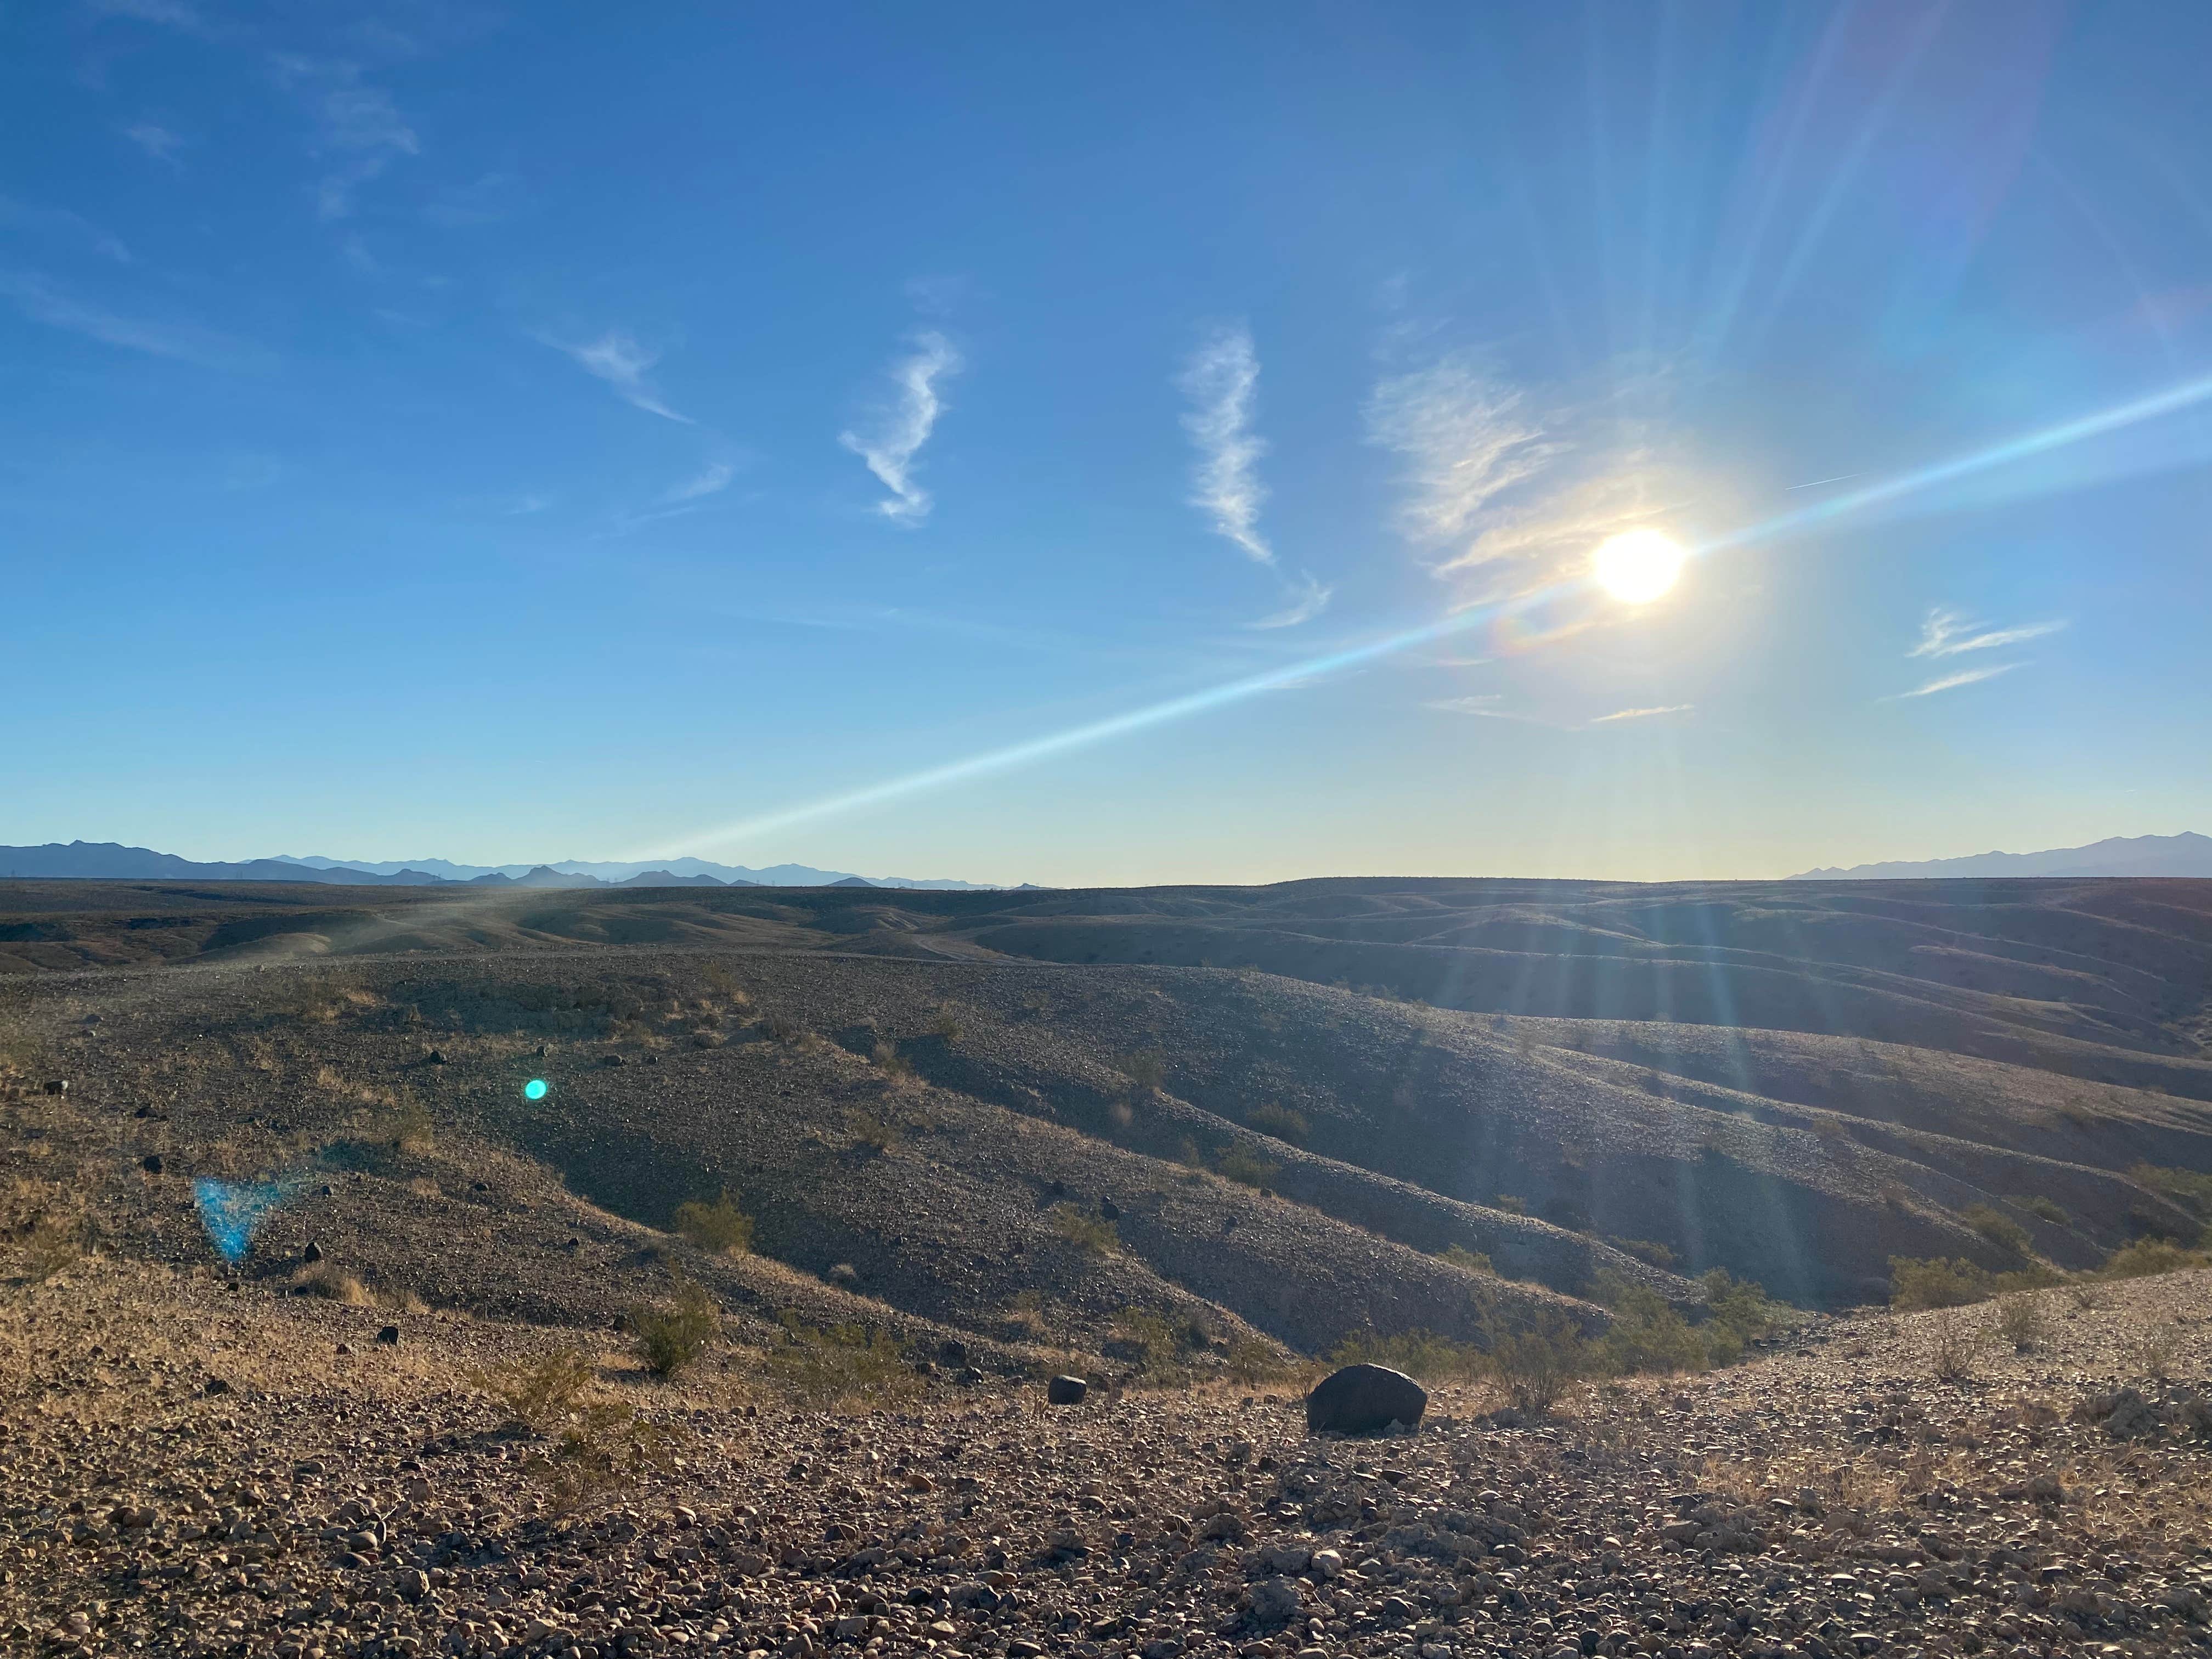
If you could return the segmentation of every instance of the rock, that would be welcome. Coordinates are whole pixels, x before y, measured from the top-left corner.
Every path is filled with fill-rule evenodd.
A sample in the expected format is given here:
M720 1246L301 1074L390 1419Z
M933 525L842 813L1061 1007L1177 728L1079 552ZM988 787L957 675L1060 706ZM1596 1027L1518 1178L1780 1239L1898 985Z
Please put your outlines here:
M404 1599L410 1602L419 1602L428 1594L430 1584L427 1575L418 1569L406 1569L396 1576L394 1587Z
M65 1095L68 1091L70 1085L66 1079L49 1079L44 1083L44 1093L52 1096Z
M1310 1564L1310 1570L1316 1577L1324 1580L1332 1579L1343 1573L1345 1564L1341 1553L1335 1549L1325 1548L1313 1553Z
M302 1251L301 1261L307 1263L319 1262L324 1259L324 1254L315 1242L310 1240Z
M1295 1580L1278 1575L1255 1584L1249 1592L1252 1613L1261 1622L1271 1624L1282 1623L1296 1616L1300 1608L1300 1591Z
M210 1377L204 1386L204 1393L208 1395L227 1395L232 1392L232 1385L225 1379L219 1377Z
M1122 1213L1121 1208L1110 1198L1102 1197L1099 1201L1099 1212L1103 1219L1110 1222L1119 1221Z
M939 1352L939 1360L949 1366L963 1367L968 1364L969 1352L965 1344L957 1340L948 1339L940 1343Z
M165 1161L161 1154L155 1153L148 1155L141 1160L141 1168L149 1174L160 1175L165 1171Z
M447 1058L440 1049L434 1048L429 1050L425 1058L425 1063L434 1066L443 1066L448 1063Z
M1395 1423L1417 1428L1426 1408L1427 1395L1419 1383L1401 1372L1370 1364L1359 1364L1340 1369L1319 1382L1306 1399L1309 1431L1358 1435L1379 1433Z
M1085 1379L1071 1376L1063 1375L1052 1377L1048 1383L1047 1395L1048 1403L1054 1405L1073 1405L1081 1403L1086 1396L1088 1385Z
M2105 1433L2114 1439L2146 1438L2157 1434L2166 1426L2161 1410L2133 1388L2125 1388L2095 1398L2091 1406Z
M399 1328L395 1325L386 1325L378 1331L375 1340L379 1344L389 1346L397 1346L400 1340Z

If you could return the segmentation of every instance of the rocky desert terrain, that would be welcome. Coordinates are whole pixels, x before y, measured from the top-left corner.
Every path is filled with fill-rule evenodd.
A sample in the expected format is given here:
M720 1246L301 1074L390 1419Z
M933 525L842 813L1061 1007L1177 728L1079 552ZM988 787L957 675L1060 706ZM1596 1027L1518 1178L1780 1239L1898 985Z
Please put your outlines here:
M15 882L0 890L0 1640L88 1652L916 1652L1108 1655L1841 1654L2172 1650L2203 1629L2208 1276L2192 1265L2212 1200L2212 883L2137 881L1711 884L1339 881L1267 889L991 893L760 889L452 894L266 885ZM1416 1371L1434 1390L1419 1432L1364 1442L1308 1435L1300 1400L1333 1360L1364 1354ZM684 1363L653 1372L653 1334L682 1328ZM1044 1377L1085 1377L1080 1404L1048 1406Z

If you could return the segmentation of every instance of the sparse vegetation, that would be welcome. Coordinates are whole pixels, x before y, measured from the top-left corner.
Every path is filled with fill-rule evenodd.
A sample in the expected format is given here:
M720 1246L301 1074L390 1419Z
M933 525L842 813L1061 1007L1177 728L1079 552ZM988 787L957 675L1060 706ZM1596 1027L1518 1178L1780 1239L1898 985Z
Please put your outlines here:
M1490 1357L1480 1347L1419 1329L1383 1336L1369 1328L1348 1334L1326 1357L1332 1367L1364 1363L1386 1366L1426 1382L1466 1380L1485 1375L1490 1367Z
M1923 1310L1959 1307L1988 1299L1994 1293L1992 1275L1969 1260L1890 1258L1892 1274L1892 1305L1900 1310Z
M1565 1316L1554 1316L1542 1325L1497 1339L1491 1352L1492 1370L1516 1408L1531 1416L1547 1415L1576 1383L1589 1375L1595 1365L1590 1346Z
M1231 1143L1218 1150L1213 1166L1217 1173L1233 1182L1255 1188L1265 1189L1282 1167L1239 1144Z
M1674 1253L1664 1243L1654 1241L1617 1237L1610 1237L1607 1242L1623 1252L1662 1269L1672 1269L1674 1261Z
M889 1040L881 1040L873 1046L872 1062L889 1079L898 1083L911 1079L915 1075L912 1065Z
M88 1225L82 1202L56 1184L18 1178L11 1183L4 1207L4 1231L12 1240L25 1278L40 1283L65 1271L81 1258L85 1252Z
M847 1124L855 1148L885 1156L896 1149L901 1143L901 1133L897 1124L885 1114L865 1109L857 1109L848 1115Z
M1991 1206L1978 1203L1966 1206L1960 1213L1961 1218L1979 1236L1999 1248L2024 1257L2032 1253L2033 1237L2025 1227Z
M2208 1257L2202 1252L2188 1249L2166 1239L2144 1237L2113 1252L2099 1271L2106 1279L2126 1279L2161 1274L2208 1265Z
M1155 1051L1145 1050L1124 1054L1115 1061L1115 1067L1127 1080L1132 1089L1141 1095L1158 1091L1164 1086L1164 1057Z
M326 1261L307 1266L293 1275L290 1284L295 1292L354 1306L371 1306L373 1298L360 1279Z
M2021 1200L2023 1207L2040 1218L2059 1225L2069 1225L2071 1218L2068 1212L2054 1200L2045 1195L2037 1195Z
M963 1034L963 1024L950 1004L940 1004L929 1027L930 1034L949 1045L957 1044Z
M1119 1248L1118 1234L1114 1224L1073 1204L1063 1201L1054 1205L1048 1212L1055 1236L1086 1253L1102 1256L1114 1255Z
M2047 1308L2038 1292L2015 1292L1999 1299L1996 1329L2000 1338L2020 1354L2032 1353L2042 1346L2048 1338L2051 1324Z
M2160 1194L2203 1221L2212 1220L2212 1175L2184 1169L2154 1165L2145 1162L2134 1164L2128 1171L2130 1178L2142 1187Z
M581 1350L563 1347L532 1358L516 1360L495 1369L473 1374L469 1381L501 1406L514 1419L542 1434L578 1416L583 1408L585 1392L595 1379L596 1367Z
M410 1091L403 1091L395 1097L390 1114L389 1138L394 1149L403 1153L418 1156L430 1152L434 1147L435 1135L434 1124L426 1106Z
M803 1023L781 1013L772 1013L760 1019L760 1029L772 1041L785 1047L794 1048L805 1046L813 1034Z
M673 1217L673 1230L700 1249L730 1255L744 1255L750 1251L755 1231L755 1221L742 1210L726 1188L713 1201L690 1200L678 1206Z
M1956 1383L1972 1376L1973 1362L1985 1339L1984 1328L1970 1322L1968 1316L1954 1311L1944 1314L1936 1321L1932 1335L1929 1361L1931 1374L1937 1381Z
M1471 1250L1455 1243L1437 1253L1439 1259L1471 1272L1494 1275L1495 1272L1491 1257L1486 1253Z
M1523 1217L1528 1213L1525 1200L1518 1195L1499 1194L1493 1198L1491 1206L1501 1212Z
M808 1326L795 1312L787 1310L777 1313L785 1337L768 1351L765 1364L769 1377L783 1391L810 1407L875 1406L908 1397L920 1389L920 1377L904 1358L899 1344L889 1331L854 1323L827 1327Z
M2179 1354L2179 1334L2170 1323L2150 1326L2137 1336L2128 1351L2125 1361L2131 1373L2144 1379L2160 1383L2172 1380Z
M1310 1122L1302 1113L1272 1102L1252 1109L1246 1115L1245 1125L1256 1132L1296 1146L1304 1146L1311 1133Z
M634 1307L628 1316L634 1350L648 1371L665 1381L672 1378L696 1360L720 1329L719 1311L710 1294L695 1281L679 1278L671 1299L666 1303Z

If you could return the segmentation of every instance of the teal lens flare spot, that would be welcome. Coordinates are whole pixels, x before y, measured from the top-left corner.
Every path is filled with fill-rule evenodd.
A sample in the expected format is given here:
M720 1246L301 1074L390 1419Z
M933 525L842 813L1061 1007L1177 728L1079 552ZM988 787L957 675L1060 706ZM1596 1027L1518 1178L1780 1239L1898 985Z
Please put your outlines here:
M527 1100L536 1102L544 1099L549 1091L549 1084L544 1079L532 1079L525 1085L523 1093Z

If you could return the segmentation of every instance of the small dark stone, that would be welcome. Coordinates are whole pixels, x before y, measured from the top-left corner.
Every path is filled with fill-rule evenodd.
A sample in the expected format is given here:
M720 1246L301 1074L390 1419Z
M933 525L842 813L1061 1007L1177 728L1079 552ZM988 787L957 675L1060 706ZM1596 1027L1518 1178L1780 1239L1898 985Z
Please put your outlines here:
M327 1182L318 1188L318 1195L326 1197L334 1195L334 1187Z
M316 1243L310 1241L306 1246L302 1253L302 1261L309 1263L319 1262L324 1259L324 1254Z
M52 1096L65 1095L68 1091L70 1085L66 1079L49 1079L44 1083L44 1093Z
M1081 1403L1086 1395L1088 1384L1085 1380L1076 1376L1062 1375L1051 1378L1048 1384L1048 1402L1055 1405L1071 1405Z
M957 1367L964 1366L968 1361L968 1350L965 1344L956 1340L949 1339L940 1343L938 1357L946 1364Z
M425 1060L427 1064L434 1066L443 1066L448 1063L441 1051L433 1048L426 1054Z
M231 1384L225 1379L219 1377L210 1377L204 1387L204 1394L210 1395L225 1395L233 1392Z
M161 1154L155 1153L148 1155L141 1160L141 1167L148 1173L158 1175L163 1173L165 1167L165 1161Z
M395 1325L387 1325L378 1331L375 1340L379 1343L388 1346L397 1346L400 1340L399 1328Z
M1109 1222L1116 1221L1121 1218L1122 1212L1118 1206L1110 1198L1102 1197L1099 1203L1099 1212L1102 1218Z
M477 1192L488 1192L491 1189L489 1183L481 1180L471 1182L471 1190Z
M1427 1395L1415 1380L1396 1370L1370 1364L1360 1364L1340 1369L1317 1384L1307 1398L1309 1432L1335 1431L1352 1435L1380 1433L1395 1423L1417 1427L1425 1410Z
M603 1066L609 1067L619 1067L625 1064L625 1058L619 1054L610 1054L604 1056L602 1061Z
M1048 1184L1047 1190L1049 1194L1055 1198L1064 1197L1068 1190L1064 1182L1055 1179Z
M962 1370L957 1375L957 1379L961 1383L969 1386L980 1385L985 1380L983 1372L978 1368L971 1365Z

